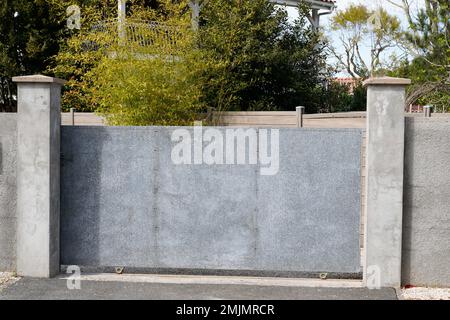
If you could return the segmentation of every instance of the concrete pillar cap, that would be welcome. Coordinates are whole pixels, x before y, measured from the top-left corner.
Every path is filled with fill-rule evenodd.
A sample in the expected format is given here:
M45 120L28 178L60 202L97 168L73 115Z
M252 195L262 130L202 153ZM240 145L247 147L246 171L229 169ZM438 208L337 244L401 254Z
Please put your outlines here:
M27 76L17 76L12 78L12 81L18 83L53 83L63 85L67 82L66 81L62 79L40 75L29 75Z
M411 80L409 79L402 78L386 77L373 77L375 78L370 78L364 81L363 84L364 86L373 85L401 85L406 86L411 84Z

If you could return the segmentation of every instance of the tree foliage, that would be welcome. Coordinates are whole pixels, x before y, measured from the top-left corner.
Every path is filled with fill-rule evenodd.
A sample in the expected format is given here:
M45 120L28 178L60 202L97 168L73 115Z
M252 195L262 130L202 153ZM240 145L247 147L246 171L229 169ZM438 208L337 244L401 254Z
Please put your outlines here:
M106 30L104 35L109 42L98 65L85 75L90 79L91 85L89 96L98 105L97 111L106 117L109 124L114 125L191 125L203 108L200 100L202 84L202 78L207 62L196 45L196 35L190 27L190 13L185 10L187 3L167 1L164 7L164 14L151 11L147 14L153 16L153 25L141 24L142 28L138 30L139 37L128 39L126 45L119 41L114 43L115 37L109 37L116 34L117 30ZM135 17L131 16L129 21L133 21Z
M71 5L79 5L81 12L81 30L64 28L64 33L60 40L60 51L53 57L51 66L48 68L48 72L67 81L63 91L62 104L63 111L68 111L71 107L81 112L94 112L98 107L98 103L90 93L90 89L94 84L92 80L89 76L89 72L99 64L105 53L98 49L117 39L117 30L105 29L105 26L117 25L115 17L117 16L117 0L46 0L50 2L55 12L55 18L60 24L65 26L68 17L66 10ZM146 6L146 1L133 0L128 3L140 13L140 9ZM112 32L108 34L106 30Z
M417 9L413 8L411 0L389 0L389 2L403 9L408 21L408 29L404 32L399 40L399 43L409 55L413 57L412 61L403 61L399 68L393 71L393 75L408 77L412 79L414 84L409 90L408 100L407 104L419 102L423 104L433 104L439 109L444 111L450 109L450 3L446 0L422 0L418 3L422 5Z
M358 81L357 85L352 89L347 85L339 83L331 79L325 89L324 94L321 95L321 108L318 112L325 113L347 112L360 111L366 111L367 101L367 89L363 86L361 81Z
M0 111L16 111L16 86L12 81L13 76L41 73L54 75L55 62L53 58L60 50L61 45L65 46L65 40L75 33L66 27L67 15L66 9L71 5L80 5L82 12L82 25L87 26L94 23L103 17L108 16L117 8L116 0L2 0L0 4ZM72 94L75 96L77 92Z
M204 91L204 102L216 111L279 110L294 110L295 106L306 105L309 113L319 110L319 101L323 86L323 82L327 75L326 58L323 50L324 44L307 23L306 7L300 7L300 18L293 24L289 22L287 12L283 9L278 9L267 0L217 0L203 2L199 42L201 48L214 63L207 71L208 82Z
M185 103L188 110L201 110L212 109L217 111L234 110L292 110L298 105L306 105L308 112L319 112L325 88L324 83L328 75L322 43L318 34L314 33L307 23L305 7L301 8L300 19L291 25L285 10L277 9L267 0L203 1L200 30L195 34L183 29L181 42L186 44L182 53L178 52L174 55L182 57L175 62L168 63L162 59L138 59L133 51L140 50L140 55L166 56L167 52L155 42L146 48L129 46L114 49L122 55L113 59L103 50L86 50L86 44L95 44L99 48L108 48L112 46L98 37L117 35L116 26L106 32L92 32L92 26L86 27L71 38L56 59L55 74L70 80L63 99L65 108L73 107L83 111L94 110L112 114L119 110L120 117L109 117L112 123L118 124L120 118L125 118L126 105L139 101L146 101L150 108L163 111L169 106L163 105L176 101ZM188 2L164 0L153 9L134 5L133 11L127 19L131 23L138 18L158 24L157 29L172 25L189 24L190 14ZM120 97L126 90L126 84L132 88L126 95L129 100L116 103ZM136 124L151 123L150 118L142 116ZM159 96L158 92L166 94L159 102L155 98ZM138 107L141 112L153 113L142 107ZM184 93L191 93L190 101ZM181 120L177 118L173 123L179 124ZM115 83L114 74L119 78ZM112 106L122 105L123 109ZM168 77L163 77L165 69ZM187 117L187 121L191 121L193 117ZM161 118L156 123L161 124Z
M340 68L344 70L354 78L367 78L370 76L376 75L385 68L388 61L383 61L383 55L387 53L396 44L393 40L397 38L401 30L400 22L398 18L390 14L383 8L372 10L363 5L351 5L346 9L338 12L332 17L331 30L339 35L339 48L330 46L331 52L337 59ZM363 55L363 46L370 43L370 58L368 62Z
M268 0L204 0L199 30L196 34L190 28L190 11L188 0L128 0L126 31L128 39L122 44L117 19L117 4L115 0L37 0L33 1L5 0L0 7L2 32L6 37L0 40L0 74L2 83L7 82L6 89L1 89L0 104L13 110L15 93L10 77L22 74L45 73L66 79L62 104L64 111L74 107L79 111L96 111L106 115L111 124L187 124L195 118L194 113L209 108L217 111L232 110L293 110L298 105L305 105L308 112L342 109L334 99L327 100L327 108L322 107L331 89L338 98L344 94L326 85L331 74L326 64L325 44L307 22L307 7L303 5L299 7L300 18L292 24L285 10L276 7ZM81 30L72 30L66 27L67 15L66 9L70 5L78 5L81 9ZM19 19L13 20L15 12L19 12Z

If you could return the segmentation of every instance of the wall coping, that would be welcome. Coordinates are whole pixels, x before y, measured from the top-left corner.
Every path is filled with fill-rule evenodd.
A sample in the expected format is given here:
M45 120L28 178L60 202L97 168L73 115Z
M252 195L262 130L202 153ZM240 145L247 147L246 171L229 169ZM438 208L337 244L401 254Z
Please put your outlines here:
M363 84L364 86L373 85L400 85L404 86L412 84L410 79L401 78L387 77L373 77L375 78L370 78L364 81Z
M63 85L67 82L66 81L62 79L40 75L31 75L27 76L20 76L14 77L12 78L13 82L20 83L53 83Z

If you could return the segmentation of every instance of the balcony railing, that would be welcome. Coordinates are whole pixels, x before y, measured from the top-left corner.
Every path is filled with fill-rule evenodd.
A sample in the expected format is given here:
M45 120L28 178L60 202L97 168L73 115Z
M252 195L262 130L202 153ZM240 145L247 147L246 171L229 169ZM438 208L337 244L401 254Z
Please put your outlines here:
M136 49L143 49L148 48L152 49L176 50L181 39L181 34L182 28L187 28L190 26L171 26L153 21L137 20L128 19L119 23L118 19L113 19L109 20L104 20L92 26L91 30L93 34L98 36L93 39L97 39L95 47L103 46L104 47L111 47L115 45L119 45Z

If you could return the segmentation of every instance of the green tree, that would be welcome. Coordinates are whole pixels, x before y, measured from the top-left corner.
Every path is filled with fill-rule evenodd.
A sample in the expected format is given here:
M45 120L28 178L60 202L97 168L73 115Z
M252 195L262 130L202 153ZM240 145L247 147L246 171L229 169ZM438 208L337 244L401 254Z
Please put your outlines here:
M287 12L283 9L277 9L269 0L217 0L204 2L200 21L199 40L200 47L214 64L209 65L206 76L209 81L205 84L203 98L206 104L217 111L278 110L292 110L298 105L306 105L308 112L316 112L320 107L320 95L324 80L328 74L325 63L324 44L308 24L306 16L307 7L300 7L300 18L293 24L289 22Z
M70 108L74 108L81 112L95 112L99 107L98 101L93 97L91 88L95 86L89 72L99 65L105 53L102 49L112 44L108 43L118 39L117 24L117 0L46 0L51 3L55 13L55 17L61 24L65 24L67 19L66 12L67 7L74 4L79 6L81 10L81 30L75 30L64 29L64 35L61 39L60 44L61 48L57 55L52 59L52 63L47 72L67 80L62 97L62 110L67 112ZM142 26L145 21L158 21L160 15L165 16L169 15L171 9L166 9L166 5L171 5L167 0L127 0L128 30L134 32L133 26ZM186 13L187 4L179 1L178 5Z
M46 70L50 63L50 58L58 52L59 48L58 40L61 34L62 26L54 19L53 10L47 1L43 0L1 0L0 6L0 111L13 112L16 110L16 86L12 81L11 77L20 75L42 73Z
M366 111L367 109L367 89L363 86L362 82L359 82L357 86L354 89L352 95L352 100L349 107L349 111Z
M398 18L389 14L386 10L380 7L374 11L363 5L352 5L346 9L338 12L333 16L331 26L332 32L337 33L339 37L339 49L330 45L330 50L337 60L339 67L355 78L367 78L372 75L378 75L384 68L389 61L384 61L383 55L397 44L392 40L397 38L401 31L401 26ZM362 53L362 48L367 42L371 44L370 58L366 59Z
M348 86L338 83L334 81L330 81L328 87L324 90L324 94L322 95L323 99L321 102L322 108L320 111L326 113L345 112L350 111L349 107L352 101L352 96L349 92Z
M196 34L184 27L190 24L189 2L164 0L150 8L144 3L135 1L128 10L127 27L133 27L129 34L138 34L145 43L136 42L120 47L118 41L117 22L106 18L104 11L92 6L84 8L82 30L74 32L55 59L55 67L51 70L61 77L69 80L63 98L63 109L74 107L81 111L97 111L107 116L110 124L188 124L195 118L194 112L211 108L217 111L240 110L291 110L298 105L305 105L309 113L323 111L324 96L330 94L325 84L330 75L325 62L324 41L310 27L306 19L307 6L299 7L300 17L294 24L290 23L285 10L277 9L267 0L238 0L203 1L200 29ZM159 32L175 26L179 37L174 52L167 52L162 39L151 38ZM333 99L327 99L330 105L343 104ZM164 59L169 56L177 59Z
M332 79L324 89L323 93L321 95L321 107L320 112L327 113L345 112L360 111L366 111L367 101L367 91L360 80L357 85L353 90L347 85L341 84L333 80Z
M403 61L398 69L393 72L393 75L408 77L413 80L413 86L409 87L407 105L419 102L425 104L432 104L442 110L448 110L450 106L450 5L447 0L420 0L418 9L412 6L411 0L389 0L389 2L403 9L408 21L408 29L404 32L398 42L412 58L412 61Z
M65 40L77 32L66 28L67 14L66 9L71 5L80 5L82 12L82 25L91 25L103 17L111 17L117 6L116 0L1 0L0 5L0 110L12 112L16 110L16 85L11 81L12 76L42 73L50 75L54 75L55 62L54 57L60 50L60 46L65 44ZM64 72L59 75L66 75ZM94 12L99 13L94 16Z
M106 41L104 34L100 32L96 34L95 30L101 30L105 24L112 24L117 16L117 0L47 0L52 6L54 13L54 17L60 25L64 25L63 35L60 39L60 49L52 59L47 72L61 78L68 80L63 90L62 103L62 110L67 112L70 108L74 108L81 112L92 112L99 106L89 93L90 89L93 85L92 81L87 75L89 71L98 65L104 54L94 46L102 44ZM80 30L66 28L67 14L66 10L70 5L75 5L79 6L81 15Z

